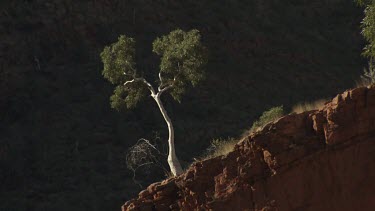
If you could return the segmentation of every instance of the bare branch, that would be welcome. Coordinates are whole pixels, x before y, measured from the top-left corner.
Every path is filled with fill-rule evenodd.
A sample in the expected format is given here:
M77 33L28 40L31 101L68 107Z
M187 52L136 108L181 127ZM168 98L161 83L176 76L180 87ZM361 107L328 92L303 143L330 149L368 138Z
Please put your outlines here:
M162 75L161 77L161 72L159 72L158 77L159 75L160 84L158 88L159 93L162 89L163 81Z
M169 85L160 90L158 93L160 95L164 92L172 88L173 86L173 84L172 84L170 85Z
M152 148L156 150L160 153L160 152L155 146L151 144L149 140L142 138L138 140L138 142L143 141L147 144Z
M155 96L156 94L155 90L154 89L150 83L148 82L143 78L134 78L134 79L127 81L122 85L126 86L128 84L135 82L141 81L142 82L146 84L151 93L151 96Z
M167 86L163 87L164 88L158 87L160 88L158 94L160 95L164 92L170 89L174 86L176 79L175 77L173 81L173 82Z
M166 87L172 86L170 85L165 86L164 82L163 81L163 76L162 78L161 72L159 72L159 76L160 84L158 88L159 93L160 92L164 92Z
M136 81L137 80L134 79L127 81L122 85L126 86L128 84L132 83Z
M166 155L158 150L157 148L157 144L152 144L149 140L142 138L137 141L137 142L134 146L130 147L128 152L126 154L126 164L127 168L133 172L133 181L137 184L141 186L141 183L136 180L136 174L138 170L148 171L146 170L153 167L157 167L161 169L165 172L169 171L166 169L161 161L163 159L165 159Z
M152 96L156 95L156 93L154 89L151 84L144 79L145 78L140 78L142 82L144 82L148 87L151 93L151 97Z

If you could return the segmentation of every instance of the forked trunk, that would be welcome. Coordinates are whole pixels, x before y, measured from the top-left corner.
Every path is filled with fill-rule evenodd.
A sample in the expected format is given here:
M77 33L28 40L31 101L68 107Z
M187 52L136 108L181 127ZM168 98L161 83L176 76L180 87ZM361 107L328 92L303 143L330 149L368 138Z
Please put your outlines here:
M168 128L169 135L168 142L169 147L168 162L171 171L174 176L175 176L179 175L183 173L180 163L175 153L174 138L174 130L173 125L166 111L160 98L160 93L159 93L152 97L155 99L155 100L167 124Z

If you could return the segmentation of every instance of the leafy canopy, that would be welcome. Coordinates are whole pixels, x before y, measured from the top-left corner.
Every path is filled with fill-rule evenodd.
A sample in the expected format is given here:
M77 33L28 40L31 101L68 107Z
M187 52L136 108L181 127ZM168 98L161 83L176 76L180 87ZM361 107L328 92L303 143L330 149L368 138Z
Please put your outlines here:
M103 65L104 63L104 68L102 72L103 76L113 84L121 84L128 80L130 80L135 77L136 72L135 65L135 39L131 38L121 35L118 39L118 41L109 46L106 46L103 51L100 55L102 59Z
M204 71L203 67L206 62L206 58L205 49L202 45L200 40L201 38L198 30L192 30L187 32L177 29L169 34L156 39L153 43L153 52L161 57L158 85L158 90L169 91L172 96L175 100L180 101L182 95L185 91L188 85L196 86L204 77ZM113 94L110 99L112 107L118 109L135 107L140 101L146 97L148 92L153 89L152 85L139 75L135 63L135 40L122 34L115 43L105 47L101 55L104 66L102 73L104 77L116 86Z
M370 4L375 1L373 0L355 0L356 3L361 6L365 6Z
M375 58L375 3L371 3L373 4L367 6L365 10L365 16L362 22L362 33L364 37L368 43L365 47L364 50L364 55L372 59Z
M361 26L362 30L362 34L368 43L365 47L363 52L363 56L364 55L372 60L375 58L375 0L356 0L357 3L362 6L366 6L365 11L365 16L363 20Z
M361 77L361 85L365 85L374 84L375 82L375 70L374 66L375 60L375 0L356 0L358 4L362 6L366 6L365 11L364 10L365 15L364 20L363 18L361 26L362 30L362 34L367 42L367 43L363 51L363 55L369 58L368 69L368 70L364 69L364 73Z
M203 67L206 61L204 49L200 42L200 35L198 30L193 30L186 32L179 29L171 32L169 35L158 38L153 42L153 52L161 56L160 71L163 77L163 81L160 82L162 86L173 83L174 85L173 89L171 93L175 100L180 101L181 95L185 92L186 83L190 83L193 87L204 78L204 71Z

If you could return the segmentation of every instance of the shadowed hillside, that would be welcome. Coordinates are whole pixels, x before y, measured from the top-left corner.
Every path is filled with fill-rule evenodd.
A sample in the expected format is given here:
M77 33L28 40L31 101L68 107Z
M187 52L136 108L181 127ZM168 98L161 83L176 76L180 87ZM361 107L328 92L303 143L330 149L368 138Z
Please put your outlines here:
M147 101L135 110L119 113L109 108L109 97L113 89L101 76L102 65L98 56L104 46L115 41L120 34L126 34L135 38L137 42L137 69L155 70L145 77L152 77L158 68L158 58L150 52L152 40L176 28L200 30L204 43L210 52L207 79L198 88L188 91L181 104L165 100L166 106L175 124L177 154L185 166L205 149L212 138L236 136L249 126L264 110L276 105L283 105L287 108L300 101L307 101L330 96L351 86L361 71L363 62L360 57L362 42L359 27L362 11L349 1L343 0L293 1L281 2L272 0L258 1L161 1L105 0L85 1L59 0L55 1L39 0L23 1L1 1L0 6L0 116L0 178L4 185L0 187L0 210L115 210L140 189L131 181L131 173L124 168L124 151L141 137L151 137L154 131L159 132L162 139L166 139L166 127L153 102ZM162 171L149 175L140 175L144 185L164 177Z

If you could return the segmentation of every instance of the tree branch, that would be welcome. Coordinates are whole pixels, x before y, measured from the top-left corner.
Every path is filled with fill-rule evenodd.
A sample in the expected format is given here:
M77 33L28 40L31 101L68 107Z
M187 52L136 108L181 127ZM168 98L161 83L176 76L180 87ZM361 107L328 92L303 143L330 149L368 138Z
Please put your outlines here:
M136 79L132 79L132 80L127 81L122 85L126 86L128 84L132 83L136 81Z
M151 93L151 96L155 96L156 94L155 90L149 82L148 82L143 78L134 78L134 79L127 81L122 85L126 86L128 84L135 82L141 81L142 82L147 85L147 86Z
M158 94L160 95L164 92L168 90L173 87L174 84L176 80L176 78L175 76L172 83L168 85L163 87L164 83L163 85L163 78L161 74L161 73L160 71L158 75L159 75L160 84L158 88Z
M172 88L173 86L173 84L172 84L170 85L169 85L160 90L158 93L160 95L164 92Z
M160 84L158 88L159 93L162 89L163 88L161 88L163 84L163 80L161 74L161 72L159 72L158 77L159 75Z
M177 78L174 78L172 83L170 85L166 86L163 88L162 89L159 85L159 90L158 94L160 95L164 92L170 89L174 86L176 79Z
M156 95L156 93L154 89L151 84L144 79L145 78L140 78L142 82L144 82L148 87L151 93L151 95Z

